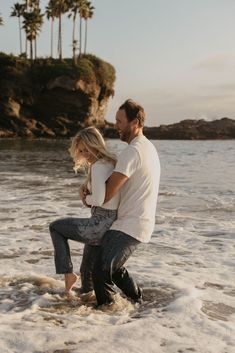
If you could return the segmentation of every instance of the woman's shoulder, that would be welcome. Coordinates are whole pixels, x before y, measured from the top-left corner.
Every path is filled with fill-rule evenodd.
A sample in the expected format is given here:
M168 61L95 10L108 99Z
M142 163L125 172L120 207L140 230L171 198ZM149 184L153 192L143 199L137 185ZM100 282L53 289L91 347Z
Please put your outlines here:
M105 169L109 168L108 169L112 167L113 168L114 168L114 164L110 161L104 160L106 159L100 158L102 159L99 159L95 162L93 163L91 167L94 168L100 168Z

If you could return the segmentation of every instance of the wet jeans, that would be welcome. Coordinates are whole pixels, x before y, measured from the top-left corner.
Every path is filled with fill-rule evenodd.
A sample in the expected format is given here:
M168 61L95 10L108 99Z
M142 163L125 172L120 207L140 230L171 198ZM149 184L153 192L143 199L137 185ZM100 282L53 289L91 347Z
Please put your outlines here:
M91 211L93 215L89 218L71 218L73 217L59 219L51 223L49 227L54 249L54 254L56 273L61 274L69 273L73 272L73 266L70 254L70 249L68 241L69 239L86 244L84 251L84 258L82 262L81 269L82 286L88 288L92 287L91 279L92 271L98 250L99 246L93 246L99 244L103 235L110 227L116 218L117 214L117 210L109 210L99 207L93 207Z
M83 252L82 260L80 268L80 272L82 288L82 292L86 293L91 291L94 289L92 275L94 266L96 262L97 257L99 253L99 246L94 246L89 244L85 244Z
M140 243L139 241L128 235L120 231L114 230L110 230L105 233L102 239L93 272L93 283L98 305L108 304L113 302L113 296L115 292L113 286L114 284L121 289L126 296L134 301L138 301L141 297L141 290L123 265Z

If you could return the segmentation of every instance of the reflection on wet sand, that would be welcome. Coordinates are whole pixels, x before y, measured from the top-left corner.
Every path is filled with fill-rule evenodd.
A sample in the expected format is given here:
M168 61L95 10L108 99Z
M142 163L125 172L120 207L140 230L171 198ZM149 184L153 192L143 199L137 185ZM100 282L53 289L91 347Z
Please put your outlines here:
M208 316L209 319L214 320L228 321L230 315L234 314L235 312L235 308L230 306L223 303L216 303L209 301L204 301L202 306L201 311Z

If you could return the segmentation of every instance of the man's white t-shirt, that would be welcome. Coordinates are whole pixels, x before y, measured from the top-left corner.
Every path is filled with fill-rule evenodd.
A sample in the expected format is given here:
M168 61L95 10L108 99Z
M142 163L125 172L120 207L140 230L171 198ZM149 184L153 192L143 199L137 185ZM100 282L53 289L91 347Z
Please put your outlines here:
M160 178L160 164L157 152L155 147L143 134L133 139L129 145L120 154L114 171L118 172L127 176L129 178L120 190L120 202L118 210L118 217L111 227L114 230L119 230L131 236L144 243L149 242L155 225L155 217L158 193Z

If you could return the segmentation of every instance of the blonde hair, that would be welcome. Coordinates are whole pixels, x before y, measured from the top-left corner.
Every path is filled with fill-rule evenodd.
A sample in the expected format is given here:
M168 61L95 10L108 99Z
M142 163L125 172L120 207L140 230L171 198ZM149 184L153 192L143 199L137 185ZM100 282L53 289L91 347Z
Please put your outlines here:
M97 160L102 159L112 163L114 166L117 160L115 154L108 151L104 139L98 129L94 127L88 127L79 131L76 135L72 140L71 146L69 149L70 154L73 159L75 163L74 169L76 171L83 167L88 165L87 161L84 158L81 154L79 148L79 144L82 142L86 148Z

